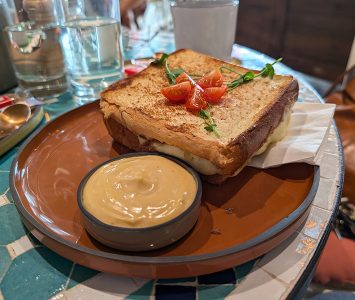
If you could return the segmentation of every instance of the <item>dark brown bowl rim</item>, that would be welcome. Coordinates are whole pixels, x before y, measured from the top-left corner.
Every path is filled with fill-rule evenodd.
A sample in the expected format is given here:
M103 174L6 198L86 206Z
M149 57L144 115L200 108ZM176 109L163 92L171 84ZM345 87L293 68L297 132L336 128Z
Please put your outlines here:
M312 202L316 194L320 179L320 167L316 165L312 165L314 172L313 181L310 189L303 202L291 213L283 219L266 230L261 234L240 244L221 250L212 253L184 256L170 256L163 257L159 256L155 257L154 256L132 255L126 254L105 252L101 250L88 248L66 240L52 232L34 218L23 205L20 197L15 185L15 176L20 156L24 150L41 131L50 126L61 118L71 113L76 113L86 107L93 106L98 106L99 100L83 105L63 114L59 117L52 120L43 126L37 129L23 144L18 151L11 165L9 178L10 182L10 190L16 207L22 218L24 218L35 228L42 234L67 247L73 250L85 253L89 255L120 261L147 264L160 264L183 263L202 261L213 259L236 253L250 248L261 243L277 234L297 220L308 208Z
M152 231L158 230L166 227L174 223L178 222L187 215L194 209L196 205L200 205L202 194L202 185L201 180L197 172L193 169L186 163L179 159L175 157L157 152L135 152L121 155L117 157L110 159L100 164L89 171L80 182L77 192L77 202L80 210L83 215L91 222L107 231L116 232L146 233ZM115 161L131 157L140 157L143 156L157 156L162 157L174 162L183 168L191 174L196 184L196 193L194 199L189 207L180 214L172 219L160 224L148 227L134 228L115 226L107 224L99 220L86 209L83 204L83 193L85 186L87 182L94 173L99 169L105 165Z

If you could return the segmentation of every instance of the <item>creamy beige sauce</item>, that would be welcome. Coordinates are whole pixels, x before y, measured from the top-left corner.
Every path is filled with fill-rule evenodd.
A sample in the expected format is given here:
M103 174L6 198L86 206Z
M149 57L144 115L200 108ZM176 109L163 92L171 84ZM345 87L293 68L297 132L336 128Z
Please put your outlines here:
M168 221L178 216L191 206L196 194L197 188L194 177L186 170L175 162L160 156L150 155L145 156L130 157L108 163L100 168L90 177L85 186L83 192L83 204L86 210L102 222L110 225L133 228L142 228L157 225Z

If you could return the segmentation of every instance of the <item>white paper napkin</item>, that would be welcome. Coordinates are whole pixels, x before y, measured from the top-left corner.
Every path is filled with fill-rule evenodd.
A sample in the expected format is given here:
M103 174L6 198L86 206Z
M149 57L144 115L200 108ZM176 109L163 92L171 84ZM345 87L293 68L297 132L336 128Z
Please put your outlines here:
M323 141L327 137L330 124L334 114L335 108L335 104L324 104L302 103L297 102L292 109L291 119L286 137L279 142L273 144L262 154L253 158L247 165L259 168L267 168L293 162L305 162L311 164L317 164L317 155Z

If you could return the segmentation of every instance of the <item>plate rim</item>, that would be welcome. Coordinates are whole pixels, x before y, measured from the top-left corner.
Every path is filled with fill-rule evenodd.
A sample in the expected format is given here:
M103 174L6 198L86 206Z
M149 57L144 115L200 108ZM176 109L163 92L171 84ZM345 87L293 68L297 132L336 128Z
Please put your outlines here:
M50 231L32 216L23 205L16 188L15 183L15 176L19 158L24 150L40 132L45 130L55 122L68 115L79 110L92 106L98 105L99 100L97 100L76 108L65 113L50 121L43 126L35 130L25 142L21 146L12 162L9 176L10 190L16 207L21 216L35 228L44 235L69 248L76 251L98 257L131 263L152 264L170 264L196 262L209 260L235 254L253 247L264 242L274 236L288 227L293 223L305 212L311 204L316 194L319 185L320 177L320 167L316 165L312 165L314 173L312 185L307 195L299 206L287 216L269 228L259 235L240 244L221 250L206 254L179 256L150 256L110 253L100 250L95 250L85 247L79 245L64 239ZM50 250L57 252L55 249Z

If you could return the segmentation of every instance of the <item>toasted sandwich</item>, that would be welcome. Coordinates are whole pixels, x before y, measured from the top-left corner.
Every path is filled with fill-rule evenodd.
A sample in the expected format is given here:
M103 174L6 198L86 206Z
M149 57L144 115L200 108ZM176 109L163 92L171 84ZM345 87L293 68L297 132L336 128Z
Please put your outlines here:
M100 105L108 131L115 141L135 151L157 151L177 157L185 161L197 170L210 182L218 183L238 174L252 157L265 151L269 145L282 139L286 134L292 107L298 96L298 82L291 76L283 76L277 75L264 78L260 76L235 88L229 90L218 104L209 106L208 110L218 131L218 135L206 129L206 125L198 112L192 112L186 109L184 105L170 103L161 92L162 88L169 85L164 67L152 64L135 76L118 81L101 93ZM233 70L233 72L226 71L223 75L225 82L233 82L238 74L249 72L256 72L189 50L177 50L166 59L171 70L182 69L188 74L206 74L212 70L221 68Z

